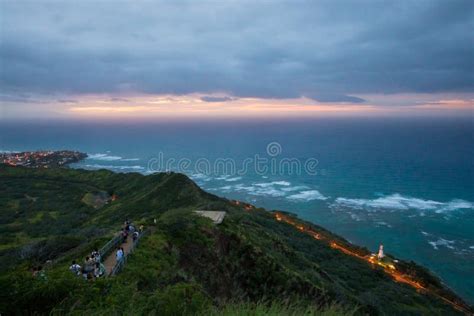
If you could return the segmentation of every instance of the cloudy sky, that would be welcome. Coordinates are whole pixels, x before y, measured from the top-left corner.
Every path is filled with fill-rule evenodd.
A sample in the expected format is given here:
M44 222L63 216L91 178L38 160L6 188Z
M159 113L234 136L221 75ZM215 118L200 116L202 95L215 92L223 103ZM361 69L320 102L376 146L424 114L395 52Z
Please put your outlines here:
M458 113L472 115L474 103L474 1L422 1L259 1L109 1L20 1L0 0L0 118L69 117L214 116L300 116L334 114L447 114Z

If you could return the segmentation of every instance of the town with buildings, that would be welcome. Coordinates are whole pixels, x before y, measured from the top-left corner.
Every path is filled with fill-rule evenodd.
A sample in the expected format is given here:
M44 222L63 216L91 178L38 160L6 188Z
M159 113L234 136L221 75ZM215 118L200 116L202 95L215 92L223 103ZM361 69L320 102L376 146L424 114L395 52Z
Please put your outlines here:
M0 153L0 163L12 166L21 166L31 168L54 168L67 166L69 164L81 161L87 157L87 154L78 151L63 150L59 151L38 151L16 152L10 152Z

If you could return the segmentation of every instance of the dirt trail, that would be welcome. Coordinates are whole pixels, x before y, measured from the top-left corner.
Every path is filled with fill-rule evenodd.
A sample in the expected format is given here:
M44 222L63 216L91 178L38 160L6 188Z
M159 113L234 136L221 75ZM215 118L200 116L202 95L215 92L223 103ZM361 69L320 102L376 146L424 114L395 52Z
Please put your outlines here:
M116 263L116 249L114 249L110 254L110 255L103 260L103 263L105 267L106 271L106 275L109 275L114 267ZM133 244L133 241L131 235L128 235L126 243L121 244L121 248L122 246L124 250L124 255L127 256L132 248Z

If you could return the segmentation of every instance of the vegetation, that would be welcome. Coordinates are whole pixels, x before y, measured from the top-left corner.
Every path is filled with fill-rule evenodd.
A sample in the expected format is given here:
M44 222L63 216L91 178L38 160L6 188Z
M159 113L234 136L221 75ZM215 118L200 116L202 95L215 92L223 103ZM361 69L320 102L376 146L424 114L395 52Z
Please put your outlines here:
M0 233L3 241L0 250L0 287L7 290L0 294L0 314L63 314L200 315L309 315L398 314L409 315L432 314L448 315L459 313L437 297L419 292L407 285L394 282L385 272L339 251L285 223L276 221L272 213L261 209L244 207L205 192L183 174L163 173L146 176L138 174L119 174L104 170L94 171L63 169L29 169L0 166ZM81 258L95 247L103 245L120 226L127 217L152 229L128 260L124 269L118 276L89 282L72 275L67 269L71 260ZM228 212L224 222L218 226L192 212L197 209L219 210ZM103 191L118 198L98 208L92 203L84 203L83 197ZM442 289L443 285L428 271L407 263L414 273L425 273L428 285ZM29 270L38 264L46 265L46 278L34 278ZM319 227L312 226L340 240L345 240Z

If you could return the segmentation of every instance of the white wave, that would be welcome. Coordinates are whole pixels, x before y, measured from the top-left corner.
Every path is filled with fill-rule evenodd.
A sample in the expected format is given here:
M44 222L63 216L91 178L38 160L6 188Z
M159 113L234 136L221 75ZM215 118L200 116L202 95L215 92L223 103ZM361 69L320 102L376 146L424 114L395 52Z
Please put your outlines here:
M107 161L113 161L120 160L123 158L119 156L114 156L106 154L99 153L97 154L88 154L88 156L87 158L92 160Z
M280 197L285 195L285 193L277 189L273 188L260 188L262 189L252 190L248 192L251 195L263 195L275 197Z
M110 151L106 151L108 152L105 155L104 153L88 154L88 155L87 159L91 160L104 161L118 161L129 162L138 161L141 159L139 158L124 158L119 156L109 155Z
M381 197L374 199L355 199L339 197L335 201L333 205L348 207L356 209L376 210L403 210L414 209L422 211L434 211L437 213L441 213L461 209L474 209L474 203L467 201L457 199L449 202L442 202L430 200L424 200L422 199L404 196L397 193L387 196Z
M18 151L6 150L1 150L0 148L0 153L8 154L13 153L18 153Z
M351 218L352 219L356 221L362 221L361 217L356 214L352 213L349 213Z
M272 182L274 185L285 186L290 186L291 183L286 181L274 181Z
M126 162L138 161L141 159L139 158L124 158L120 160Z
M88 168L98 169L102 169L119 170L142 170L146 169L142 166L136 165L131 166L121 165L109 165L93 164L89 164L84 166Z
M277 185L280 186L290 186L291 184L290 182L284 181L272 181L274 182L257 183L253 184L256 186L263 187L269 187Z
M274 182L258 183L247 185L240 183L233 185L227 185L213 189L217 191L228 192L234 191L237 192L244 192L250 195L255 196L285 197L289 194L302 190L301 192L288 196L289 200L298 201L324 200L328 198L315 190L306 190L310 188L306 186L290 186L292 183L285 181L272 181ZM241 180L241 177L229 178L228 176L224 178L226 182L232 182Z
M254 185L246 186L242 184L238 184L233 187L233 188L238 191L246 191L248 194L258 196L270 196L277 197L285 195L284 193L277 189L272 187L273 186L262 186Z
M309 189L309 187L307 186L295 186L291 187L288 187L282 188L279 190L286 192L300 191L301 190Z
M460 209L474 209L474 203L472 202L467 201L458 199L456 199L444 204L444 206L440 209L436 211L436 213L440 213L447 212Z
M227 175L222 175L220 176L215 178L215 180L225 180L229 178L231 176Z
M454 249L454 246L451 246L456 242L452 240L448 240L441 238L437 239L439 240L433 241L429 241L428 243L436 250L438 250L440 246L445 247L450 249Z
M315 190L306 190L308 191L303 191L296 194L291 195L287 197L288 199L296 201L303 201L322 200L327 200L328 198L320 193L319 191Z
M201 173L198 173L194 174L190 175L190 176L193 180L200 181L206 181L206 182L211 180L212 178L207 175Z
M391 227L393 226L383 221L379 221L375 223L379 226L385 226L389 228L393 228Z
M228 192L232 191L239 192L245 192L250 195L257 196L268 196L277 197L284 196L285 192L282 191L272 187L264 187L255 185L251 185L247 186L241 183L234 185L228 185L218 188L218 190Z

